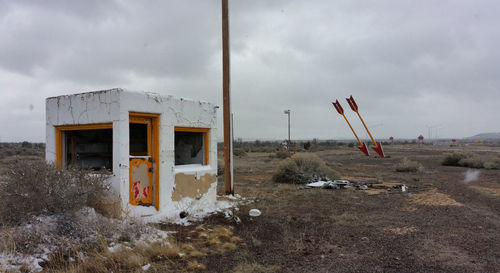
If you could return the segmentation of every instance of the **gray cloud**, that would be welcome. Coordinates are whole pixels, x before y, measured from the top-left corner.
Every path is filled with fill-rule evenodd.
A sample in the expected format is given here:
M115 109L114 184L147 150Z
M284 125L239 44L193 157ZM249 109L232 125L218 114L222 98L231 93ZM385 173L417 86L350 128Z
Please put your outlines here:
M292 109L292 138L351 138L351 133L329 102L338 98L346 109L345 97L353 94L368 125L372 125L376 137L413 137L427 133L427 126L442 124L439 135L443 137L462 137L488 131L500 131L496 121L489 118L500 114L494 103L500 100L500 55L497 49L500 39L499 25L500 5L493 1L317 1L230 1L232 94L236 138L286 138L286 118L283 109ZM115 87L152 91L221 103L221 64L220 1L61 1L3 1L0 6L0 101L7 114L0 118L2 140L44 140L44 97ZM347 112L360 134L364 131L352 112ZM12 119L21 121L13 125Z

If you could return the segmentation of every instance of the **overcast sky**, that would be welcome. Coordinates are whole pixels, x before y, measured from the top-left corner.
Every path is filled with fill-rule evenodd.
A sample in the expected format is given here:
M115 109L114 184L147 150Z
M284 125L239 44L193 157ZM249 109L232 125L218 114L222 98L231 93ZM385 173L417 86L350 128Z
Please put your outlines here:
M287 135L287 117L282 110L291 109L292 139L318 138L323 139L353 138L343 118L332 107L331 101L339 99L351 122L361 137L366 138L366 134L357 116L348 107L345 98L352 94L356 100L362 116L376 138L415 138L420 134L427 138L432 125L432 137L461 138L484 132L500 132L500 2L494 0L414 1L397 0L389 1L291 1L258 1L230 0L232 106L234 114L234 135L247 139L285 139ZM46 0L42 1L0 0L0 103L3 113L0 117L0 141L45 141L45 97L119 87L131 90L156 92L161 94L209 101L222 106L221 14L220 0L159 1ZM221 108L218 127L222 128Z

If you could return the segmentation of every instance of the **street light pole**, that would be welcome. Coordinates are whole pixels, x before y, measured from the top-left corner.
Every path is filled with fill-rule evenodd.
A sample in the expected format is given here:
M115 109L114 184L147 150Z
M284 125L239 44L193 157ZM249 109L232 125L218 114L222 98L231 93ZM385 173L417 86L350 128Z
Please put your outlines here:
M287 114L288 116L288 141L287 150L290 151L291 140L290 137L290 112L291 112L289 108L288 110L284 110L284 114Z

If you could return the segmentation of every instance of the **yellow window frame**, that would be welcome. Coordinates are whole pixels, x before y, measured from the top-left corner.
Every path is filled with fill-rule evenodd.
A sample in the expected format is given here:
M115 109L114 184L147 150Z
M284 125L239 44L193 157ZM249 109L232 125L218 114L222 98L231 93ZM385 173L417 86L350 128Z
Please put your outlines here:
M113 129L113 123L100 123L98 124L93 124L71 125L67 125L55 126L56 132L56 165L58 169L62 169L62 162L63 157L62 153L63 149L62 136L63 132L67 131L90 130Z
M210 128L206 128L188 127L179 127L178 126L174 127L174 132L194 132L203 133L204 137L205 146L204 153L204 164L202 165L209 165L209 153L210 149L209 148L210 144L209 139L210 141L209 131L210 133Z

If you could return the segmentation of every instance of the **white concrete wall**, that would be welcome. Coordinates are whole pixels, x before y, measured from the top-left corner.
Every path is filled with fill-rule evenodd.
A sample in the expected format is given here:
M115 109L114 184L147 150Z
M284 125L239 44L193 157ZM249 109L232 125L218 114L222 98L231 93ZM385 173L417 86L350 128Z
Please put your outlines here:
M216 107L210 103L175 98L171 96L166 97L150 93L139 93L126 91L122 89L111 90L48 98L46 104L47 122L46 161L56 161L55 146L55 126L100 123L113 123L113 163L114 177L111 181L113 186L122 198L122 206L133 215L160 214L171 217L177 214L182 207L183 200L176 202L171 201L175 175L174 126L210 128L210 144L209 166L191 169L185 174L193 174L200 176L206 173L217 174ZM134 112L160 114L159 129L159 148L160 152L158 166L160 178L159 185L159 213L151 207L129 206L129 112ZM202 198L204 202L215 202L216 196L215 190L211 190Z
M111 90L101 91L54 97L46 98L46 160L53 163L56 159L55 148L56 143L55 132L55 126L62 125L75 125L84 124L109 123L118 120L119 108L119 98L118 94L123 90L119 89L113 89Z

